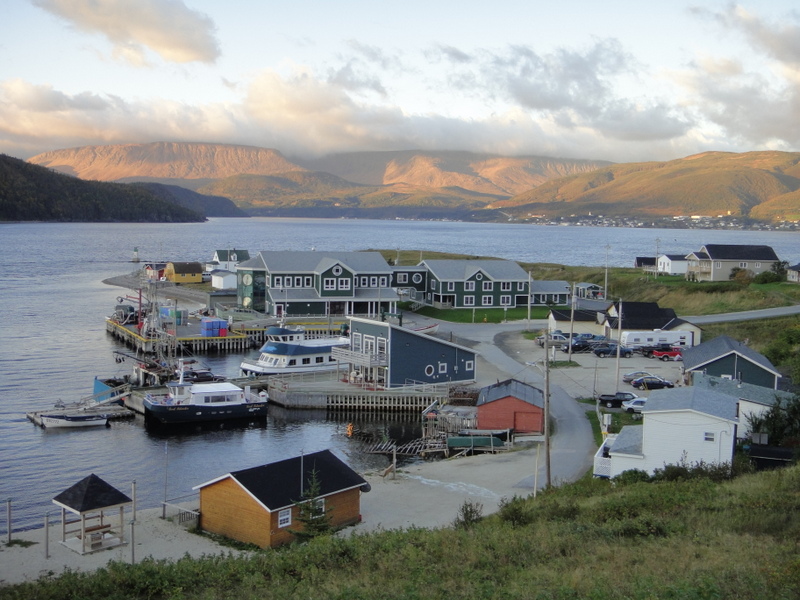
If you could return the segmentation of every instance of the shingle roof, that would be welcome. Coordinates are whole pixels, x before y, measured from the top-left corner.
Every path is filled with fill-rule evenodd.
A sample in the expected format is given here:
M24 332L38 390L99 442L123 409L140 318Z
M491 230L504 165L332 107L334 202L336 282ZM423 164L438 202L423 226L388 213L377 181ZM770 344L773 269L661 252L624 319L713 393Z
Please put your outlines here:
M228 262L234 260L240 261L245 261L250 259L249 251L242 249L229 249L227 250L216 250L215 253L219 260Z
M315 273L323 271L337 262L357 273L382 273L391 274L391 268L379 252L329 252L307 251L261 251L256 257L239 264L240 268L268 270L272 273L295 273L300 272Z
M795 395L790 392L783 391L729 379L725 379L700 372L693 374L692 383L693 387L710 389L754 403L771 406L779 399L789 400Z
M424 260L419 265L425 265L434 276L441 281L463 281L469 279L480 271L486 274L491 280L516 281L528 279L528 275L515 261L501 260L454 260L445 259L441 260Z
M762 245L734 245L712 244L706 244L700 249L706 251L709 257L713 260L750 260L773 261L779 260L775 252L770 246Z
M60 504L80 513L112 507L133 502L129 497L112 486L93 473L80 481L53 498L53 502Z
M643 443L643 425L630 425L622 428L617 436L609 448L609 452L631 455L641 456Z
M777 375L781 375L767 358L742 343L727 336L723 335L693 347L684 349L682 353L683 363L685 371L696 370L707 364L730 354L735 353L749 361Z
M551 281L539 280L531 280L531 293L533 294L540 293L557 294L570 293L570 285L567 281L555 280Z
M656 264L656 259L654 256L648 257L638 256L640 257L635 257L634 267L655 266Z
M651 330L662 329L676 318L676 314L674 310L670 308L660 308L656 302L622 302L622 328L628 330ZM618 318L609 316L608 321L609 327L614 328L618 327ZM616 303L616 310L619 314L619 303Z
M665 254L664 256L668 259L672 261L686 261L686 255L678 254Z
M321 497L363 486L368 483L328 449L317 452L235 472L197 486L193 489L203 488L230 476L271 512L290 506L303 499L303 491L307 489L315 471Z
M691 386L668 389L654 390L649 393L647 402L641 411L646 421L651 413L690 410L703 413L737 423L737 407L738 399L730 395L708 389Z
M193 274L202 273L204 269L200 262L172 262L174 272L177 274Z
M574 322L586 322L597 323L597 311L576 309L574 312ZM550 314L555 321L564 322L568 322L572 320L572 310L559 310L551 309Z
M530 385L519 381L515 379L510 379L482 388L479 393L477 404L479 406L510 396L521 400L535 406L544 407L544 396L541 390Z

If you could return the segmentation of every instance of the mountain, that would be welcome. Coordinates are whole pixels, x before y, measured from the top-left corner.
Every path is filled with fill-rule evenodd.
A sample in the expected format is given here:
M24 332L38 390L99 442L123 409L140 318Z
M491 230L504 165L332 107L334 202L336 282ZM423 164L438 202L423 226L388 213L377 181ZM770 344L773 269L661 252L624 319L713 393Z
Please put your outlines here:
M489 206L521 218L530 215L564 216L573 214L674 216L679 215L734 215L766 220L781 219L800 220L800 153L764 151L744 153L709 152L666 162L627 163L608 166L597 170L552 180L509 199L496 202Z
M168 185L152 182L137 182L130 185L148 190L155 196L165 201L174 203L199 213L207 217L246 217L249 215L235 205L229 198L199 193L176 185Z
M205 220L204 215L162 197L158 197L146 188L136 185L81 180L5 155L0 155L0 221L69 221L92 222L196 222Z

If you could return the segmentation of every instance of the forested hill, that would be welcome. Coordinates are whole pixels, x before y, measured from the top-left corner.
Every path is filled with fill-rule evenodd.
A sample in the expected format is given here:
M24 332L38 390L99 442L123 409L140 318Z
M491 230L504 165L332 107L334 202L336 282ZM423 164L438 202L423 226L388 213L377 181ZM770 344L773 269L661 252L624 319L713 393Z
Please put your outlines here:
M64 221L87 222L197 222L206 220L202 213L156 195L144 186L80 180L6 155L0 155L0 221Z

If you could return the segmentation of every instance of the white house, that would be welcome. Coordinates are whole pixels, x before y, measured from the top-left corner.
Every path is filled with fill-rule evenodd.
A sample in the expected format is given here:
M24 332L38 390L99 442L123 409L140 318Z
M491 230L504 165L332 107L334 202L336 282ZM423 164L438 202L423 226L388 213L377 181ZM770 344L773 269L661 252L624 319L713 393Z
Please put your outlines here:
M727 394L695 387L651 391L642 413L644 424L624 427L617 435L608 437L595 455L594 476L614 477L628 470L637 469L653 474L656 468L684 463L691 465L702 461L708 464L731 463L737 435L737 399Z
M663 254L658 257L657 268L658 273L673 275L685 275L688 268L688 261L685 255L667 254Z
M236 289L237 285L237 277L236 273L223 269L216 269L211 271L211 284L213 289Z
M244 261L250 260L249 251L244 249L233 249L223 250L215 250L212 261L206 265L206 271L209 272L215 269L223 269L231 272L235 272L237 264ZM231 287L236 287L235 285Z
M787 281L795 283L800 283L800 264L796 264L798 265L791 266L787 268Z

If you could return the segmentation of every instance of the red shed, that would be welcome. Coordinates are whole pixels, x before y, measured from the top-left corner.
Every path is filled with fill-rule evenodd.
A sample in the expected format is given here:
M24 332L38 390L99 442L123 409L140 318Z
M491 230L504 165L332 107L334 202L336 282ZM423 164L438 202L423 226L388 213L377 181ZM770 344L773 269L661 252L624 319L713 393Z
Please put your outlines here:
M544 395L542 390L514 379L511 379L482 388L478 397L477 408L478 430L489 430L512 429L517 433L527 433L542 434L544 427Z

